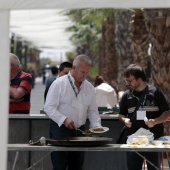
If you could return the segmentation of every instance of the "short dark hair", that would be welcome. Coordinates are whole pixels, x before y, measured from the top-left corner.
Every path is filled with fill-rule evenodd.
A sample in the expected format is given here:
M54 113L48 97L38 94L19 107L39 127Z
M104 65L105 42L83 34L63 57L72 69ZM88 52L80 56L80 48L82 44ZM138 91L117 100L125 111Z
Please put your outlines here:
M130 65L126 68L126 69L124 73L124 75L126 78L130 76L131 75L132 75L136 78L135 79L141 78L143 81L147 81L146 73L145 73L144 69L140 66L136 64L132 64Z
M52 66L51 69L51 71L53 75L57 75L58 71L58 68L56 66Z
M66 62L61 63L59 67L60 72L61 71L64 70L65 67L72 68L72 63L66 61Z
M104 79L102 76L99 75L95 77L94 86L94 87L98 86L106 81Z

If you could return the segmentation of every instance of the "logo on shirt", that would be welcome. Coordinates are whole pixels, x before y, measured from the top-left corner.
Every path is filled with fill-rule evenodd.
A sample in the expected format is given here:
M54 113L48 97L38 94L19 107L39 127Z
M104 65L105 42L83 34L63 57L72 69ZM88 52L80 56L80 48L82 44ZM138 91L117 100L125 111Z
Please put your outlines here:
M132 96L128 96L128 99L132 99Z
M147 100L146 102L146 106L155 106L154 101L151 101Z

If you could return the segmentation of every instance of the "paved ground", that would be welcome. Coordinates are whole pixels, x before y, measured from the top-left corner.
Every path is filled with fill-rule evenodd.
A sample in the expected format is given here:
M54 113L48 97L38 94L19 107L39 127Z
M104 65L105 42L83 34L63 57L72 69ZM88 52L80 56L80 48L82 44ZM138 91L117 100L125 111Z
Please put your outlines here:
M30 113L33 114L39 114L41 109L43 109L44 103L44 95L45 85L42 84L42 79L43 78L39 77L37 79L36 77L34 89L32 89L31 96L31 109Z

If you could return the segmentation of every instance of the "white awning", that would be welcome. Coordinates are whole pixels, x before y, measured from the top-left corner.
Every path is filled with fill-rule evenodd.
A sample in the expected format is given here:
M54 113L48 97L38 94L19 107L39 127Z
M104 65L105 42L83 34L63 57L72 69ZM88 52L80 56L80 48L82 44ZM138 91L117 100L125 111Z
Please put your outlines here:
M69 39L71 35L70 33L66 31L66 28L74 24L71 21L68 16L65 16L63 12L66 10L56 9L49 9L47 10L12 10L10 14L10 32L13 33L18 36L24 41L28 41L29 42L35 47L43 51L71 51L75 48Z
M83 0L85 1L79 0L31 0L27 1L23 0L0 0L0 9L4 9L8 10L15 9L59 9L66 9L85 8L105 8L103 7L112 8L137 8L141 7L146 8L168 8L169 5L170 7L170 1L168 0Z

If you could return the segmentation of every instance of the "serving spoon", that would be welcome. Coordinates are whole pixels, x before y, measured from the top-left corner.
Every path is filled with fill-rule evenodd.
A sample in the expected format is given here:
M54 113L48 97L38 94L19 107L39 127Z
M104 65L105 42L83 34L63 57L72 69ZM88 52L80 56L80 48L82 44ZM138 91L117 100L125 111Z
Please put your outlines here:
M84 130L84 131L80 129L75 129L82 132L82 134L87 135L89 135L93 133L89 130Z

